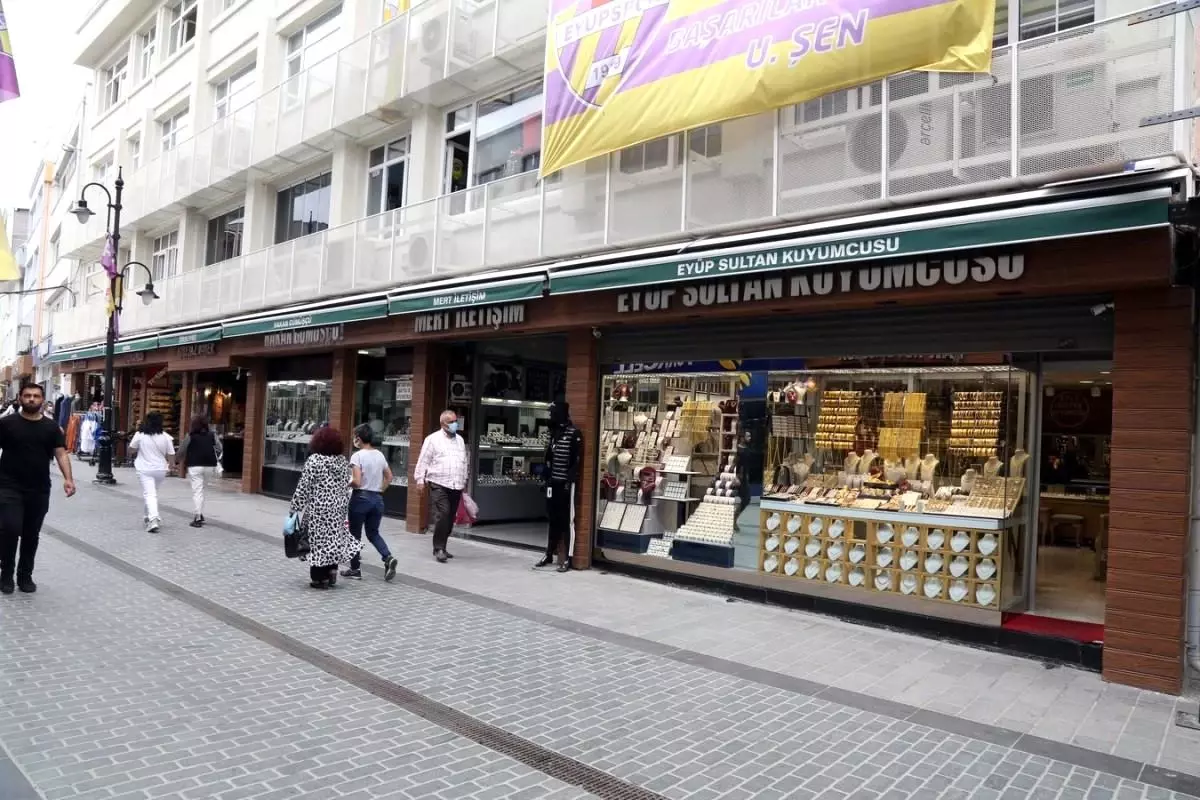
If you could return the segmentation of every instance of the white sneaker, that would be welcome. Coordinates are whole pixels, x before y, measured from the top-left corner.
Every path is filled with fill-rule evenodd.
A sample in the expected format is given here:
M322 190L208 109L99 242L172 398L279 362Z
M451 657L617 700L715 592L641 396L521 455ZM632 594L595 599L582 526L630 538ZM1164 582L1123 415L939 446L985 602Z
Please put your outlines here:
M157 533L160 528L160 520L156 518L149 520L146 527L146 531L149 533Z

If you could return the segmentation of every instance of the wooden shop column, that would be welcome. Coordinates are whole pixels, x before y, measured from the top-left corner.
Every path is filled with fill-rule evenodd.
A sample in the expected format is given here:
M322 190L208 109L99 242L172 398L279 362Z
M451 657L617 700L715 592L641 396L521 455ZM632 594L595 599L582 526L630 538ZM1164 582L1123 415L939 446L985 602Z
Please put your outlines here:
M414 476L414 470L424 438L440 426L439 417L444 410L447 393L448 364L445 346L436 343L422 342L413 347L413 393L412 397L407 501L406 510L406 527L410 533L423 533L428 523L428 511L424 493L417 490Z
M594 540L597 460L594 450L598 437L597 431L599 391L598 344L589 327L572 331L568 335L566 385L566 396L572 420L581 433L583 438L579 483L576 488L576 506L574 552L571 565L579 570L591 567Z
M177 437L180 443L190 431L191 421L193 414L194 372L183 372L181 384L179 431Z
M1115 295L1111 487L1103 676L1114 682L1176 694L1183 686L1192 426L1194 417L1192 296L1190 290L1166 289Z
M247 389L244 426L243 455L241 490L246 493L257 493L261 491L262 481L262 468L265 448L264 431L266 420L265 406L267 389L267 374L266 361L260 358L241 364L247 371Z
M332 367L330 425L339 431L342 435L348 454L352 447L352 431L354 423L357 363L357 349L341 349L333 352Z

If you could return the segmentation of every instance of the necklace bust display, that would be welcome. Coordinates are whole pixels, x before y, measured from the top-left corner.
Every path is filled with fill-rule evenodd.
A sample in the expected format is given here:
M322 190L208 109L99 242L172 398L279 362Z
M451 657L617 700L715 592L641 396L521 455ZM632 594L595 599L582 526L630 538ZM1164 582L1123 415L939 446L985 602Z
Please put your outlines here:
M932 483L936 474L937 469L940 463L934 454L930 453L925 456L921 461L917 473L920 480Z
M868 475L871 468L878 457L875 451L866 448L863 453L862 457L858 460L857 471L863 475Z
M1014 451L1013 455L1010 459L1009 472L1009 477L1024 477L1024 469L1029 456L1025 450L1019 448Z
M967 469L963 474L960 483L962 489L969 493L974 489L978 475L977 471L974 469Z
M860 458L855 452L851 451L844 459L844 470L847 475L858 473L858 466L860 462Z
M994 455L987 459L983 466L983 473L985 477L994 477L998 475L1002 464L999 458Z

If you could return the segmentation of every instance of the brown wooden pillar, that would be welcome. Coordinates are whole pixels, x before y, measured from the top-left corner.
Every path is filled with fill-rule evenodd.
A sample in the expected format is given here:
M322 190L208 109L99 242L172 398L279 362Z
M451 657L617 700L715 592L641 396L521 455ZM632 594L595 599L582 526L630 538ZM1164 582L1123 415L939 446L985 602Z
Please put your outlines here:
M193 413L193 399L195 384L195 377L193 372L183 372L182 377L181 388L179 429L177 437L181 443L190 430Z
M1111 493L1103 675L1107 680L1178 695L1183 685L1191 463L1191 436L1194 420L1192 291L1163 289L1116 294L1113 381L1113 429L1111 463Z
M597 458L596 454L599 392L598 344L589 328L573 330L568 335L566 386L566 396L572 420L583 436L583 450L579 483L576 488L575 540L572 566L578 569L590 569L594 542Z
M425 495L417 490L414 475L414 470L424 438L439 427L438 419L445 406L447 390L447 374L448 364L445 345L424 342L413 346L413 388L408 477L409 483L406 512L406 528L413 533L419 533L425 530L428 520L428 510Z
M247 394L246 398L241 489L247 493L259 493L262 487L262 468L265 448L264 431L266 420L266 412L267 362L262 358L243 364L247 372Z
M333 370L331 386L332 395L330 413L330 424L342 434L348 453L351 447L352 437L351 433L354 423L357 367L357 350L353 349L334 350L332 362Z

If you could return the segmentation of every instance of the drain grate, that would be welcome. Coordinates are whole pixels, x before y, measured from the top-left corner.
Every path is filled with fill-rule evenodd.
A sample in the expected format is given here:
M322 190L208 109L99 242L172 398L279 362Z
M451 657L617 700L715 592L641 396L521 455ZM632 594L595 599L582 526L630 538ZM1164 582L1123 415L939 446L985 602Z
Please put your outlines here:
M430 699L401 685L389 681L207 599L60 530L46 526L45 533L107 565L279 650L308 663L339 679L441 727L515 760L533 769L607 800L667 800L664 796L630 783Z

